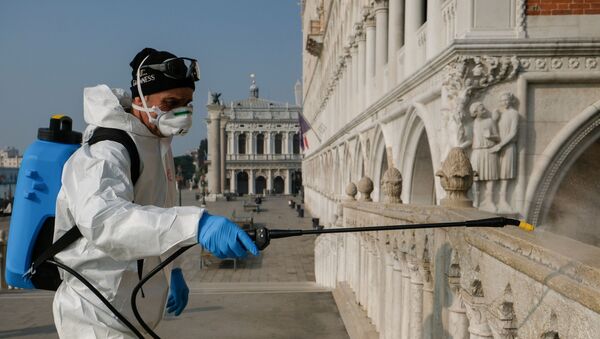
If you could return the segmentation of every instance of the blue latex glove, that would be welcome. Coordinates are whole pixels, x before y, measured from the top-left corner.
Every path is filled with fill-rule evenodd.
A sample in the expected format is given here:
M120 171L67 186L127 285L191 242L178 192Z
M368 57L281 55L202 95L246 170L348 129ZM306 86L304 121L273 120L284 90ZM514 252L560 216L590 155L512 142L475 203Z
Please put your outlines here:
M188 302L188 298L189 290L184 279L182 271L180 268L176 268L171 271L171 280L167 304L167 313L175 313L175 316L179 316L182 312L186 306Z
M218 216L214 216L204 212L199 223L198 242L206 249L219 258L242 258L246 256L248 251L256 256L259 252L256 246L247 233L234 223L224 217Z

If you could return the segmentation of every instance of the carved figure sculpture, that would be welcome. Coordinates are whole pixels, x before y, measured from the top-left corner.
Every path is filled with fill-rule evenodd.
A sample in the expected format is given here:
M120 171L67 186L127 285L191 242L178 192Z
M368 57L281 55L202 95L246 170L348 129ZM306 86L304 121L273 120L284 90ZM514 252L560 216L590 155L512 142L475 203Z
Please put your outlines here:
M516 174L517 154L516 138L518 125L519 114L515 108L514 97L510 92L501 93L500 100L500 107L494 111L493 117L497 122L500 141L498 144L491 148L491 152L497 153L499 161L499 178L501 183L499 195L498 212L503 213L512 213L513 210L508 202L507 193L508 181L515 178Z
M221 93L215 92L216 93L211 93L211 104L220 104L220 99Z
M470 114L473 119L473 136L471 160L473 168L477 173L476 181L486 182L484 197L479 206L483 210L495 212L496 208L493 201L493 180L498 180L498 159L497 152L491 152L492 147L496 145L500 140L496 123L492 118L482 102L476 101L470 107Z

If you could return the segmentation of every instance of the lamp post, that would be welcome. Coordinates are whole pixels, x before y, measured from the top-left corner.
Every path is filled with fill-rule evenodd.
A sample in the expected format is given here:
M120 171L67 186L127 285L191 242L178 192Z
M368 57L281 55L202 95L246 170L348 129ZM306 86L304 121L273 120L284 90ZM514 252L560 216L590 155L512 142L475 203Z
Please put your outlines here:
M183 183L184 185L183 179L182 170L181 166L178 166L177 169L176 182L177 180L177 187L179 195L179 206L182 206L182 192L181 194Z

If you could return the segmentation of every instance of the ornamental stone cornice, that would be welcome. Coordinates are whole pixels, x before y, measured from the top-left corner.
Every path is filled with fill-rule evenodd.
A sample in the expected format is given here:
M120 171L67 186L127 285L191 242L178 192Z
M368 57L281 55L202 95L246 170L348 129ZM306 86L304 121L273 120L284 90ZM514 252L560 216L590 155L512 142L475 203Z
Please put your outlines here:
M556 42L551 42L545 39L529 39L525 40L513 39L482 40L468 39L457 40L434 59L430 60L416 72L369 106L360 114L318 146L305 158L307 160L318 154L333 141L348 133L353 129L387 107L394 105L401 99L415 88L428 81L437 74L459 55L481 56L485 55L496 56L516 56L523 72L534 71L550 72L555 70L548 68L548 64L531 67L531 60L558 58L566 58L567 63L563 62L559 70L587 72L592 71L596 72L600 71L600 40L589 38L579 38ZM327 99L325 95L316 113L305 113L313 116L311 123L315 123L324 109ZM580 58L579 66L572 69L564 68L569 66L568 60L572 58ZM407 107L409 103L403 102L401 107ZM440 82L438 89L442 87ZM577 63L573 62L572 67Z

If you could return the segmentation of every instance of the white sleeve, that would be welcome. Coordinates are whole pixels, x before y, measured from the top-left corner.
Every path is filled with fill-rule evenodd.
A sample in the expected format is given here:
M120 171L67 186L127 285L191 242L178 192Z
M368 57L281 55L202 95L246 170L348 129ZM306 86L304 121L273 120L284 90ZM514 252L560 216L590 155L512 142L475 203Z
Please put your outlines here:
M124 146L114 141L101 141L91 147L86 144L65 164L62 179L63 189L65 190L74 219L83 236L92 244L116 260L130 260L163 254L173 247L197 244L198 224L204 209L196 207L183 207L161 208L154 206L144 206L133 203L133 186L130 176L130 163L129 156Z

